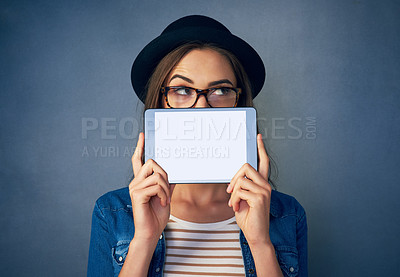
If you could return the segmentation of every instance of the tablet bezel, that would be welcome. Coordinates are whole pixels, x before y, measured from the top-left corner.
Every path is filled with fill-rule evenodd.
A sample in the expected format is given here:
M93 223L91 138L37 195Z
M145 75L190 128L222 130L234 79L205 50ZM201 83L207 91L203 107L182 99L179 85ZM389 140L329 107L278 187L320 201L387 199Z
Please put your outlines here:
M192 109L194 108L182 109L149 109L145 111L144 125L145 133L145 160L154 159L157 163L157 159L155 156L155 113L176 113L189 112L193 113L216 112L221 112L221 116L228 115L225 113L245 111L246 115L246 162L250 164L253 168L257 169L257 142L256 138L257 134L256 111L253 107L239 107L235 108L200 108ZM170 179L169 182L178 184L183 183L191 183L195 184L204 183L229 183L233 175L222 179L209 179L205 178L201 180L198 179L194 180L175 179L167 172Z

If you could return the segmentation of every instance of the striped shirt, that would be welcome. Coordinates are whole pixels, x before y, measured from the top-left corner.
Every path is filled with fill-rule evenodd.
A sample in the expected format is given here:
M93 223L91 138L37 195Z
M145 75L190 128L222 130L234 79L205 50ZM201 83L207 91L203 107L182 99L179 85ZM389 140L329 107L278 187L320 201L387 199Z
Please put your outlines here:
M181 277L208 276L226 276L230 277L245 276L244 266L243 261L239 238L240 230L235 221L235 217L224 221L213 223L195 223L182 220L171 215L165 230L166 248L166 259L164 269L164 276L168 277L177 276Z

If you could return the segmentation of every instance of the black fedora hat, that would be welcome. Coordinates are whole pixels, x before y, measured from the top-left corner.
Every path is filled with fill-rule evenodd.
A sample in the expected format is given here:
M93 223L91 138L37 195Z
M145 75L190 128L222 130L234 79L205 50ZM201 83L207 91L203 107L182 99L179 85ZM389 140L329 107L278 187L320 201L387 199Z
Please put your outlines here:
M265 68L261 58L253 48L246 42L240 38L234 35L223 25L219 22L209 17L198 15L191 15L179 19L168 25L162 33L143 48L134 61L131 72L131 79L132 85L139 99L144 103L146 96L146 86L149 79L155 68L164 56L179 46L192 41L198 41L208 43L212 43L231 52L236 56L243 66L249 78L251 85L253 98L259 93L263 86L265 79Z

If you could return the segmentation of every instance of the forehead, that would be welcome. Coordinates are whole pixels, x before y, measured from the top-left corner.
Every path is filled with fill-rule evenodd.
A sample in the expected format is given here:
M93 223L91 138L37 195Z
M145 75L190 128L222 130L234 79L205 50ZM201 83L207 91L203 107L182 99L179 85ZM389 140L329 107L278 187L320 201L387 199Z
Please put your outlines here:
M216 51L212 49L207 48L205 49L196 49L192 50L185 55L177 64L172 70L169 76L168 81L176 74L182 75L194 81L192 82L202 84L222 79L226 79L230 80L234 84L236 84L236 80L234 71L230 62L227 57Z

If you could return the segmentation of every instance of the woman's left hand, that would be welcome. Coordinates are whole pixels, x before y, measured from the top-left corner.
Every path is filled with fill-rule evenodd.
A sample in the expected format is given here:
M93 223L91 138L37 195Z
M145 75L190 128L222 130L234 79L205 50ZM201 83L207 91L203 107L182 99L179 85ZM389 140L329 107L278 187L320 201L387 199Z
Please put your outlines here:
M265 149L261 134L257 134L257 144L259 160L258 172L252 166L247 163L242 166L232 179L227 189L227 193L232 193L228 205L234 209L237 223L240 228L243 232L249 244L263 243L270 244L269 229L269 217L271 193L271 187L268 181L269 159Z

